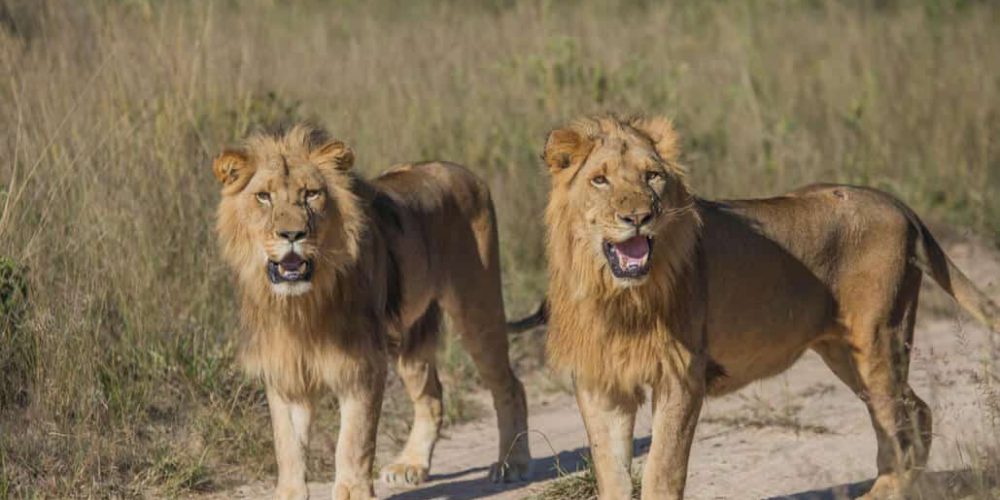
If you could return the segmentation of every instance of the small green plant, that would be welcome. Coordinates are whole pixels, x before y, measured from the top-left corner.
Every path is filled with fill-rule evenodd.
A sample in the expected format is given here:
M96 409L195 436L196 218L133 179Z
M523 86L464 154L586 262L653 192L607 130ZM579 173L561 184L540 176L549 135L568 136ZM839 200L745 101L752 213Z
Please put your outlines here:
M28 289L27 271L24 267L19 265L12 258L0 256L0 313L4 320L20 321L26 309Z
M0 409L8 408L12 406L25 406L28 401L29 387L36 360L36 352L34 344L30 336L22 326L28 309L28 281L26 268L17 264L14 260L7 257L0 257L0 371L3 375L0 379Z

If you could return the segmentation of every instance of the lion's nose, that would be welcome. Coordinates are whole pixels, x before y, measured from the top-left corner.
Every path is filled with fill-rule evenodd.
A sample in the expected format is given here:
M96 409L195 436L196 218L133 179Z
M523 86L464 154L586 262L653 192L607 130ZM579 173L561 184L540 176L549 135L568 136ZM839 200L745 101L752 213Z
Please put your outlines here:
M619 214L618 217L623 223L629 224L637 228L644 226L652 220L652 213L648 211L644 212L634 212L630 214Z
M279 231L277 232L279 236L291 242L295 242L302 239L306 236L306 231L295 230L293 231Z

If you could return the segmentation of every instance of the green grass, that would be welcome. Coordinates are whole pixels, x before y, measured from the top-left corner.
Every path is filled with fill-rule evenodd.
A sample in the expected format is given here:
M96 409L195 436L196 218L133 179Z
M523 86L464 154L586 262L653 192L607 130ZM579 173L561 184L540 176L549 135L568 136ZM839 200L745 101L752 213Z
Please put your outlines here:
M465 163L490 181L500 218L505 289L511 316L531 309L545 288L542 221L548 178L538 159L546 131L577 115L611 110L669 114L679 125L694 186L703 196L764 196L815 180L865 183L895 192L923 214L1000 240L1000 58L1000 9L990 2L930 0L917 2L763 1L588 2L584 5L564 1L390 2L0 0L0 253L24 271L30 301L17 316L4 312L0 364L16 367L0 383L0 491L1 496L169 493L210 489L274 473L267 414L260 385L244 379L234 367L235 295L217 252L213 224L218 188L209 170L210 157L258 125L297 119L315 119L355 148L360 170L372 174L397 161L440 158ZM538 336L515 338L516 363L527 368L540 364ZM446 344L445 379L467 381L468 361ZM475 414L450 392L449 421ZM316 426L335 429L330 407ZM316 441L316 453L328 452L329 438ZM409 415L405 404L390 415Z

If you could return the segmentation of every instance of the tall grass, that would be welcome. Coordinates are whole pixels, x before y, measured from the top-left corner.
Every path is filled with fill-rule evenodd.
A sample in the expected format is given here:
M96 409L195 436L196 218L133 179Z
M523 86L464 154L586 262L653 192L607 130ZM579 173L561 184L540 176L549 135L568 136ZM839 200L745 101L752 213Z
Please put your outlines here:
M864 183L895 192L928 216L963 225L1000 241L1000 85L1000 9L987 2L936 0L920 2L759 1L595 2L375 2L0 0L0 253L26 272L30 303L22 319L1 322L0 367L16 366L25 376L2 374L0 421L0 494L133 493L149 488L171 491L212 488L272 469L267 419L259 385L242 378L233 365L234 293L217 253L212 226L218 189L208 169L211 156L259 124L312 118L355 147L360 169L372 174L396 161L438 158L466 163L491 182L500 216L504 274L509 309L519 313L544 292L541 213L548 183L538 157L547 130L578 114L611 110L669 114L680 127L695 188L707 196L757 196L817 180ZM522 340L514 349L521 359L538 359L537 345Z

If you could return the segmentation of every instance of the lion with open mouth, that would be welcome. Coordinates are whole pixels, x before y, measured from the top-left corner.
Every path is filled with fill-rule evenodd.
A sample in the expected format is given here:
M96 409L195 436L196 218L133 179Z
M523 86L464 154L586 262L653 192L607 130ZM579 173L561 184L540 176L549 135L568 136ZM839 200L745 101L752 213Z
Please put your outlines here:
M240 355L245 370L266 382L278 467L276 498L306 498L306 455L314 400L325 387L338 397L341 422L336 449L334 499L368 499L374 495L371 480L376 434L386 376L386 356L391 354L414 406L414 421L406 445L393 462L381 468L382 479L392 485L417 485L427 478L442 421L442 388L435 365L436 337L442 313L447 314L492 396L498 419L499 451L489 476L493 481L522 480L530 473L525 392L510 366L501 288L496 222L490 195L485 183L461 166L440 162L397 165L370 182L352 173L353 150L317 129L299 125L283 133L252 135L241 148L227 151L215 159L212 170L223 185L216 226L226 263L233 269L241 293L243 334Z
M692 195L678 160L678 139L668 119L601 117L580 119L549 134L543 156L551 175L551 193L545 214L550 275L547 301L535 316L513 324L518 329L549 321L547 352L551 366L571 372L588 436L600 494L603 499L631 499L632 436L636 412L647 386L652 391L652 441L642 479L642 499L682 498L689 453L703 397L734 391L746 384L785 371L809 348L817 352L840 380L857 393L867 406L878 438L878 477L868 495L872 498L903 498L927 461L932 436L930 410L906 382L920 282L926 272L978 320L1000 331L1000 310L955 267L917 216L899 200L873 189L839 185L815 185L770 199L710 201Z

